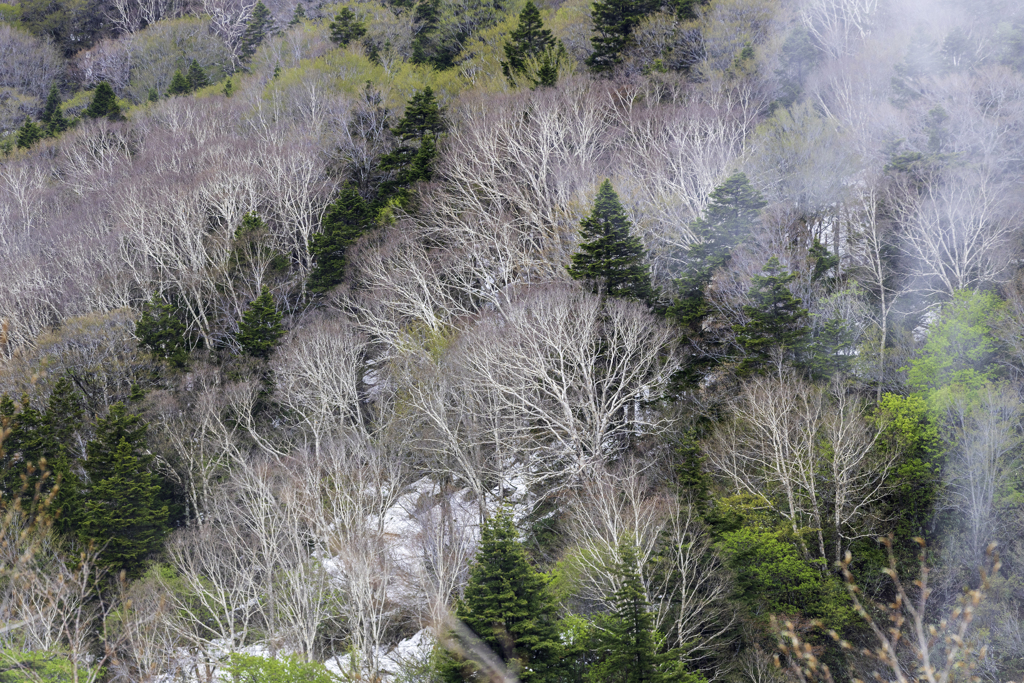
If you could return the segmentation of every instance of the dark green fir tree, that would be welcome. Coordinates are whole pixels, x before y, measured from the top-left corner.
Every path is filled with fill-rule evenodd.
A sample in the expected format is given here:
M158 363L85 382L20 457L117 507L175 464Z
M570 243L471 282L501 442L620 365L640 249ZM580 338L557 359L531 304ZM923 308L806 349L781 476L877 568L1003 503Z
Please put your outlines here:
M147 96L147 100L152 103L155 103L159 101L159 94L156 88L150 88Z
M424 181L432 179L433 165L437 154L436 139L445 129L440 107L431 88L427 87L422 91L416 92L410 100L402 117L391 131L399 140L399 146L381 158L380 169L389 172L392 177L381 185L376 204L382 204L393 197L397 197L404 202L408 199L410 186L417 181Z
M28 149L32 147L43 138L43 130L34 122L30 118L26 117L24 122L17 132L17 148Z
M372 227L373 219L369 208L353 183L346 183L339 196L328 209L325 215L321 232L314 236L310 249L316 260L316 264L310 276L309 290L316 293L326 292L342 282L344 276L347 249L363 234Z
M99 564L115 574L123 570L130 579L139 576L144 569L143 562L147 556L159 549L168 530L168 508L159 498L160 485L156 476L149 471L151 458L146 446L146 426L138 416L130 414L121 402L111 406L108 416L97 421L95 438L87 444L84 467L89 480L84 492L81 518L78 528L79 541L97 550Z
M189 346L186 328L179 315L177 309L174 305L163 300L158 294L154 293L152 299L144 304L142 313L136 324L135 334L139 341L139 345L147 349L156 357L166 361L174 368L186 368L189 356Z
M610 181L606 179L600 186L592 213L581 221L581 241L578 251L571 256L572 264L566 268L572 278L590 282L599 293L653 303L655 292L651 284L649 268L645 261L646 252L639 238L631 234L631 224Z
M633 32L645 16L657 10L661 3L654 0L597 0L592 7L592 16L595 27L595 34L591 39L593 51L586 63L596 72L609 72L622 61L624 52L633 43Z
M113 89L107 82L103 81L98 84L94 92L93 97L89 105L82 113L83 117L96 119L106 117L111 120L117 120L121 118L121 111L115 94Z
M282 324L282 316L276 309L275 301L268 287L264 285L259 296L252 302L244 313L239 325L239 331L236 338L244 353L253 358L266 359L271 355L284 331Z
M767 204L749 182L744 173L736 173L712 192L703 216L691 224L691 230L697 240L684 254L685 265L680 276L676 281L677 296L669 310L670 316L691 334L698 334L711 310L705 296L706 290L716 272L728 264L733 250L749 233L759 219L760 211Z
M206 73L196 60L192 60L189 66L187 76L189 91L193 92L197 90L208 86L210 82Z
M171 81L166 92L168 96L176 96L188 94L190 91L190 85L187 76L178 68L174 73Z
M266 38L274 34L275 30L273 17L267 7L260 0L254 7L244 32L239 41L239 56L243 62L249 62L258 48Z
M661 639L654 628L654 616L639 571L638 549L632 539L628 538L619 543L616 577L619 587L608 599L613 609L612 613L597 620L594 654L596 660L584 677L586 683L701 683L705 680L701 675L687 671L678 658L678 650L661 651Z
M739 374L747 374L772 369L779 361L799 362L807 348L809 329L807 325L807 310L803 308L801 300L791 293L789 285L796 277L795 273L787 272L781 265L777 257L772 256L759 274L753 277L748 294L751 304L743 307L743 313L749 319L746 324L733 326L737 342L746 354L738 369Z
M440 0L423 0L416 4L413 15L414 27L414 36L412 44L412 54L411 61L415 64L429 64L441 70L451 65L451 61L454 56L446 47L440 36L441 6Z
M365 27L353 10L348 7L343 7L336 16L329 26L331 41L342 47L346 47L349 43L362 37L367 33Z
M560 680L562 648L557 625L556 607L545 576L531 567L509 510L502 510L482 525L480 545L470 571L464 598L457 607L457 617L524 683L536 683ZM478 680L479 666L472 659L447 658L442 667L443 678L449 682Z
M517 28L513 30L504 46L505 60L501 62L502 71L509 83L515 88L518 79L527 75L529 59L540 59L547 52L554 49L556 42L550 30L545 29L538 9L532 0L528 0L519 17Z
M297 4L292 17L288 24L289 28L295 27L307 19L306 14L301 2Z
M51 137L55 137L66 130L69 124L62 111L60 94L56 84L52 84L44 108L41 118L41 122L47 136Z

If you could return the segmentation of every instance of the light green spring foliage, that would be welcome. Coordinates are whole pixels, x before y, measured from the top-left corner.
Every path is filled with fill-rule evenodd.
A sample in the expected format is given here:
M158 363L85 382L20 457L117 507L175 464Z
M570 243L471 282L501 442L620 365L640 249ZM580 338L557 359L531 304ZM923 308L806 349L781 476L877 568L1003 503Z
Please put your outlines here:
M0 683L64 683L75 680L75 666L67 655L59 650L45 650L27 651L10 648L0 649ZM102 680L105 669L80 665L77 672L77 680Z
M131 70L129 83L126 93L128 98L137 103L146 101L150 90L155 88L160 95L164 94L170 84L176 70L187 71L192 60L196 60L205 71L211 82L217 82L224 78L230 65L230 55L222 41L211 33L208 18L184 17L178 19L162 20L134 34L130 47Z
M224 668L229 680L241 683L337 683L337 679L319 662L304 662L297 656L289 656L277 659L235 653L230 655L228 663Z
M907 383L914 392L920 395L934 414L943 411L956 398L970 400L998 379L996 368L991 364L998 349L994 331L1002 316L1005 304L992 293L961 290L942 309L936 321L929 326L927 340L907 369Z

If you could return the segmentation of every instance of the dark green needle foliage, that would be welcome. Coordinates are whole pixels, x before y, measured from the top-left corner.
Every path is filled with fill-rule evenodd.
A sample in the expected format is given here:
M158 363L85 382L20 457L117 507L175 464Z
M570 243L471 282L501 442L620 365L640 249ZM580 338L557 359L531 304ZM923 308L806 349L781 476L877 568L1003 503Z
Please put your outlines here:
M87 108L83 111L82 116L88 118L96 119L106 117L110 120L117 120L121 118L121 111L115 94L113 89L107 82L103 81L98 84L94 92L93 98Z
M509 83L515 88L518 79L525 79L531 82L531 86L553 86L557 80L558 55L556 53L556 41L550 30L545 29L538 8L531 0L526 5L520 14L517 28L513 30L504 46L505 60L501 62L502 71ZM528 73L531 60L539 61L540 65L534 78Z
M26 397L22 399L22 410L18 413L12 400L5 395L0 400L0 414L10 431L3 443L3 453L0 457L0 493L4 502L10 502L20 497L22 510L31 515L37 511L40 503L49 498L47 512L55 518L55 528L62 532L70 531L78 515L80 482L72 467L78 447L78 436L83 426L83 407L81 397L68 378L61 378L53 387L44 413L32 408Z
M709 0L672 0L669 4L675 11L677 18L684 20L698 19L698 11L700 7L706 5Z
M141 346L147 349L156 357L169 363L172 367L183 368L187 365L189 354L189 346L185 324L181 319L175 306L154 293L152 299L144 304L142 313L137 323L135 332Z
M275 301L268 287L264 285L259 296L252 302L244 313L239 325L239 330L236 339L241 346L244 353L252 358L267 359L274 350L278 341L284 333L284 329L281 323L283 317L276 309Z
M190 91L189 81L185 74L179 69L175 71L167 90L168 96L176 96L188 94Z
M249 62L262 42L274 33L274 20L268 8L260 1L255 5L245 30L239 42L239 53L242 61Z
M45 134L50 137L54 137L65 131L68 127L69 123L65 117L61 108L61 98L56 84L51 86L42 115L40 120L45 130Z
M560 660L561 646L557 624L555 603L549 591L547 578L531 567L510 513L504 509L482 525L480 545L472 565L464 599L458 604L457 617L525 683L560 680L561 664ZM480 668L472 661L449 657L442 667L446 681L478 680Z
M631 234L631 224L610 181L606 179L600 186L592 213L581 221L581 241L578 251L572 255L568 272L573 279L589 281L598 292L611 296L653 302L655 295L650 279L649 267L645 262L646 252L639 238Z
M158 497L160 487L157 477L149 471L151 459L146 443L146 426L137 415L130 414L121 402L112 405L107 417L97 421L95 438L87 444L84 467L89 481L84 493L81 518L78 531L79 541L97 549L99 564L114 573L125 571L130 578L142 574L144 558L159 549L168 530L168 508Z
M616 571L619 587L609 598L613 612L598 618L594 652L597 660L584 677L587 683L698 683L704 680L701 675L687 671L678 660L678 651L660 652L659 637L654 628L654 618L639 571L638 549L632 539L628 538L619 543Z
M303 4L298 3L294 11L293 16L288 25L289 28L299 25L299 24L307 19Z
M333 22L329 24L330 34L330 40L341 47L345 47L354 40L361 38L366 34L366 29L355 13L348 7L343 7L336 16Z
M441 0L423 0L415 6L413 17L415 32L412 44L412 56L411 61L415 64L425 64L441 70L451 67L458 50L458 47L447 44L440 32L441 16Z
M310 276L309 287L310 291L318 293L326 292L342 282L344 275L347 249L363 234L373 226L372 215L369 208L353 183L346 183L339 196L327 211L323 221L322 232L314 236L310 249L317 262Z
M593 52L586 62L596 72L609 72L622 61L624 52L633 42L633 32L644 17L658 9L661 3L651 0L600 0L593 3L592 14L596 32L591 40Z
M753 277L748 295L752 303L742 309L748 320L746 324L734 326L737 342L746 354L738 369L741 375L769 369L775 362L776 358L792 362L800 359L807 347L809 330L807 323L808 312L802 305L802 301L791 293L789 285L796 277L795 273L787 272L781 265L777 257L772 256L759 274Z
M209 85L210 81L206 73L196 60L192 60L189 66L187 76L189 91L193 92Z
M436 142L438 136L446 129L439 105L431 88L427 87L422 91L416 92L410 100L402 117L390 132L400 140L399 146L381 158L380 168L391 173L391 179L381 184L376 204L382 204L394 196L404 202L408 200L410 187L414 182L431 180L433 175L433 165L437 155Z
M43 138L43 131L37 124L27 117L24 122L17 132L17 148L29 149L34 145Z

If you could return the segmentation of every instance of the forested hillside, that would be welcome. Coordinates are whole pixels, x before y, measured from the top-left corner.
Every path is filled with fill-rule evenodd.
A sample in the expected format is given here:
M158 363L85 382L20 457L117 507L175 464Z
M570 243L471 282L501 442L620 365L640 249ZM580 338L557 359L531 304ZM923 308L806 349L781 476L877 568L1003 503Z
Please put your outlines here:
M1024 4L1015 0L367 0L26 0L0 6L0 682L579 682L1024 681Z

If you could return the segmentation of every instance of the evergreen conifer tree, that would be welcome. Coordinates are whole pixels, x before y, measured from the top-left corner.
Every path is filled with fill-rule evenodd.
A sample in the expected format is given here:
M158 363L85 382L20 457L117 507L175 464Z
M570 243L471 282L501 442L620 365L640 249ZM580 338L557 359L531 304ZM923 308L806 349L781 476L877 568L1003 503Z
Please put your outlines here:
M746 354L738 369L741 374L747 374L767 368L772 364L774 353L781 353L783 360L800 359L807 346L809 329L806 323L808 312L801 306L802 302L790 292L789 285L795 278L797 274L785 272L777 257L772 256L759 274L753 277L748 295L753 304L743 307L743 312L749 319L746 324L734 326L737 341Z
M52 84L50 89L41 119L46 135L50 137L54 137L67 129L68 123L61 108L61 101L59 91L56 84Z
M121 111L115 94L113 89L107 82L103 81L98 84L94 92L93 98L89 105L82 113L83 117L96 119L104 116L111 120L117 120L121 118Z
M285 332L281 323L282 316L276 309L275 301L268 287L264 285L259 296L252 302L244 313L239 325L239 331L236 338L245 353L254 358L267 359L273 351L278 341Z
M413 64L430 64L439 69L443 69L450 65L450 61L455 56L448 54L438 37L439 32L441 13L440 0L423 0L415 6L413 17L415 32L412 44L413 50L411 60Z
M654 301L655 295L650 279L649 267L644 262L645 250L639 238L631 234L631 225L610 181L606 179L600 186L592 214L581 221L581 243L577 252L571 256L572 264L567 268L572 278L592 282L599 291L610 296L628 298L646 302Z
M333 22L329 25L331 41L342 47L346 47L349 43L362 37L366 34L366 29L353 10L348 7L343 7L336 16Z
M149 102L154 103L159 101L159 94L156 88L150 88L148 93L147 98Z
M112 405L107 417L97 422L95 438L87 444L84 467L89 479L83 498L82 513L78 528L79 541L97 548L99 564L115 573L125 571L130 578L141 575L143 558L159 549L168 529L168 509L158 498L160 487L156 478L148 469L151 459L146 448L146 427L138 416L129 414L122 403Z
M303 6L301 2L297 4L292 17L288 24L289 28L299 25L302 22L307 18Z
M599 0L593 3L592 13L596 34L590 39L594 50L586 63L596 72L609 72L622 61L623 53L632 42L632 34L643 18L657 9L660 3L653 0Z
M511 86L516 86L516 77L526 76L528 60L541 58L544 53L554 48L555 40L550 30L545 29L538 9L532 0L528 0L519 17L517 28L513 30L504 46L505 60L501 62L502 71Z
M210 84L209 78L206 73L196 60L192 60L189 66L187 76L189 91L193 92Z
M561 645L557 625L555 604L549 590L546 577L531 567L510 513L502 510L482 525L480 545L470 571L464 599L458 604L457 615L524 683L536 683L559 680ZM477 667L473 661L458 661L445 666L444 677L449 681L476 680Z
M189 346L186 333L186 327L179 317L176 308L154 293L152 299L144 304L142 313L136 325L135 335L139 340L139 345L146 348L156 357L167 361L172 367L183 368L187 365L189 354Z
M174 73L167 90L167 96L173 96L184 95L190 93L190 87L188 79L180 69L177 69Z
M18 129L17 136L17 147L20 148L28 149L35 145L43 136L43 132L38 125L29 118L27 116L22 126Z
M326 292L342 282L345 268L347 250L365 232L372 226L372 214L354 184L348 182L342 189L341 193L325 214L321 233L314 235L310 250L316 259L316 264L310 276L309 287L310 291L318 293Z
M431 179L433 166L436 155L436 139L445 129L440 108L431 88L427 87L413 95L408 104L402 118L391 131L400 141L399 147L381 158L380 166L382 170L392 172L392 179L381 184L377 203L381 204L396 196L403 201L407 198L408 188L414 182Z
M274 21L269 9L259 0L253 9L245 30L239 41L239 57L244 62L248 62L252 57L261 43L269 36L274 34Z
M705 297L705 292L716 271L728 264L732 250L749 232L759 218L760 211L766 204L742 172L730 177L713 191L703 216L690 225L691 229L698 241L687 250L685 257L686 264L680 277L676 281L678 295L669 310L670 315L692 334L698 334L710 309Z

